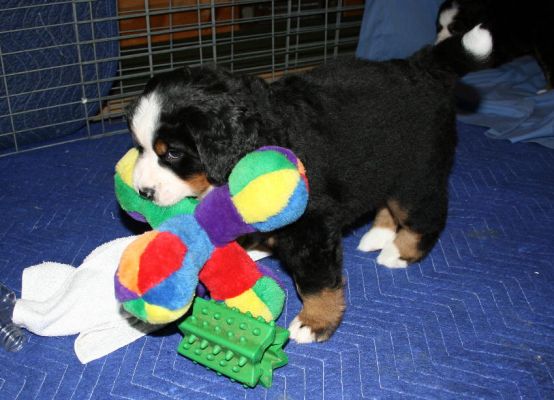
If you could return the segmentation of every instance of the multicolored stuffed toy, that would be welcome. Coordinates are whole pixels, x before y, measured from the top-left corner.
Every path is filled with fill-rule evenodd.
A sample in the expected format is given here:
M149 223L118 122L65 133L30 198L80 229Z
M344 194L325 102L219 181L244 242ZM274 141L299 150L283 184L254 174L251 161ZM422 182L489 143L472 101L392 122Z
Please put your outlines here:
M169 323L181 317L190 307L199 278L205 286L213 299L224 301L227 305L270 321L277 318L283 307L284 293L281 287L271 278L262 274L247 253L234 241L238 236L256 231L267 232L294 222L301 216L307 206L308 196L308 184L303 164L290 150L278 147L264 147L247 155L237 163L230 175L228 184L214 189L200 202L193 199L186 199L171 207L160 207L141 197L133 190L132 173L138 154L135 150L129 151L116 166L115 184L117 197L123 209L135 218L147 220L155 229L140 236L124 251L115 279L116 296L128 312L149 323Z

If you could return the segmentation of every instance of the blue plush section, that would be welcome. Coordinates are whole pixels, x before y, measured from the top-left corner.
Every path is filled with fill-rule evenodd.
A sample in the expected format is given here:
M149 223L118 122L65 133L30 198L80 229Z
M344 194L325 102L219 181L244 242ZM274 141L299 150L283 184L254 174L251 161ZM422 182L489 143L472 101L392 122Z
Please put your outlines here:
M102 106L97 99L107 94L112 84L108 79L115 76L117 69L118 43L117 38L117 23L115 19L98 22L93 20L116 16L116 0L100 0L85 2L34 0L3 0L0 5L0 41L5 79L0 80L0 135L17 131L17 145L24 147L35 145L45 140L69 134L83 126L87 117L95 115ZM13 135L0 136L0 150L13 150L15 146Z
M83 367L73 354L74 337L54 338L31 336L29 344L18 354L0 353L0 399L42 399L240 399L464 399L469 398L554 399L554 151L529 143L512 144L484 137L483 129L461 124L460 142L453 175L450 181L451 201L448 225L439 242L427 259L406 269L391 270L375 265L376 254L362 254L355 249L367 226L349 233L344 242L348 308L343 322L335 336L326 343L300 346L290 342L286 347L290 364L277 370L272 388L245 389L176 354L180 335L174 327L148 336L121 350ZM115 136L97 140L80 142L0 159L1 182L0 207L4 221L0 226L0 279L19 290L22 268L47 260L78 264L93 248L107 241L134 232L138 226L119 213L112 187L112 167L131 143L127 136ZM264 265L272 267L288 293L284 313L278 322L286 327L301 308L292 282L275 260L264 261Z

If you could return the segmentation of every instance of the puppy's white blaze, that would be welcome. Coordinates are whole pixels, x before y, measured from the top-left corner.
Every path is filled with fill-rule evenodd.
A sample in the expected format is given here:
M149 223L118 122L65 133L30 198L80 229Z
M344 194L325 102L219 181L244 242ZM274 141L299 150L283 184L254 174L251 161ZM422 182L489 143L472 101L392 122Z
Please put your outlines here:
M395 231L391 229L380 227L373 227L365 234L360 241L358 246L358 250L368 252L382 249L385 245L391 242L395 239L396 235Z
M154 133L155 133L159 122L161 110L161 105L157 95L154 91L149 96L141 98L132 117L131 128L140 144L144 147L151 147Z
M493 48L493 42L492 37L490 33L487 29L481 28L481 24L479 24L470 31L465 34L462 38L462 43L465 49L471 53L475 56L479 58L484 58L488 57L491 53Z
M453 22L455 18L458 13L458 5L455 3L453 3L451 8L446 9L442 11L439 17L439 23L442 28L440 32L438 33L435 44L440 42L446 39L451 36L451 32L448 30L448 26Z
M407 267L408 263L400 258L400 253L396 245L392 241L383 248L381 252L377 258L377 263L381 265L385 266L389 268L403 268Z
M302 344L311 343L316 341L315 335L308 326L303 326L298 317L294 317L296 318L289 324L290 338L296 341L297 343Z

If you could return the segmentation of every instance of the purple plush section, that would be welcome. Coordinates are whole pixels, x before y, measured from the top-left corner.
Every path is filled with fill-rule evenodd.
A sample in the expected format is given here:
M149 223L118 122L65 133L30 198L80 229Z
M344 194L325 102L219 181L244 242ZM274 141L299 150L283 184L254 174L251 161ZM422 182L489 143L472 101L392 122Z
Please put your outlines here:
M146 223L147 221L143 215L139 213L134 211L127 212L127 214L135 220Z
M201 282L199 282L196 288L196 295L197 297L206 298L208 297L208 291L204 284Z
M200 225L207 233L213 245L219 247L235 240L237 237L247 233L256 232L253 227L245 223L232 202L228 186L226 185L214 189L202 200L196 208L194 214L196 219Z
M298 158L296 156L292 151L286 148L281 147L277 146L265 146L260 148L259 147L258 151L266 151L271 150L279 152L285 156L292 164L296 166Z
M256 263L258 269L263 275L273 279L284 291L286 289L276 273L270 268L263 265L264 264Z
M125 287L120 283L118 278L116 274L115 276L114 283L115 293L116 297L119 302L123 302L135 299L139 298L138 294L135 293Z

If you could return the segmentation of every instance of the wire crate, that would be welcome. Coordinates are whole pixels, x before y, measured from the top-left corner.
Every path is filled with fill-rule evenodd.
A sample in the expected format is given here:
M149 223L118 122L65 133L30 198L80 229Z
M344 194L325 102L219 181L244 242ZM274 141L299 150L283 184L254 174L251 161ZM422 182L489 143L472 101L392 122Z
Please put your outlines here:
M340 54L355 53L363 11L363 0L53 0L3 0L0 6L0 156L63 143L127 131L123 118L123 109L142 89L146 81L154 74L184 66L216 63L238 73L257 74L269 80L275 79L284 74L310 68Z

